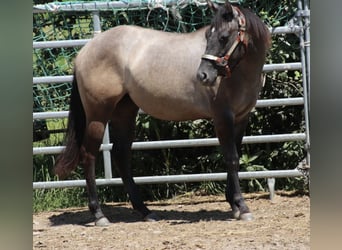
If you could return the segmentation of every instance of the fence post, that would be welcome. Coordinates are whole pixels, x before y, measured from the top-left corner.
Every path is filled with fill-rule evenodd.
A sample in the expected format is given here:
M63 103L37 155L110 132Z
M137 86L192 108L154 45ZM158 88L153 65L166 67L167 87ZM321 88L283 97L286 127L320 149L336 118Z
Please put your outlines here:
M104 168L105 178L107 179L111 179L112 177L111 157L111 155L110 150L104 150L103 152ZM103 142L104 144L108 143L109 145L110 141L109 136L109 130L108 125L107 123L105 130L104 136L103 138Z
M101 33L100 15L99 11L94 11L92 12L93 18L94 34L94 36L100 33Z
M309 38L305 35L309 34L306 27L303 26L303 20L302 22L303 16L307 18L308 14L307 11L303 11L303 7L302 0L297 1L298 6L298 10L297 14L298 16L299 26L301 27L301 31L299 32L300 46L301 60L303 68L302 69L303 86L304 102L305 129L306 137L305 141L306 157L306 164L310 167L310 138L309 115L309 85L308 79L309 81L308 75L310 71L309 64L307 64L307 57L306 59L307 51L307 41L304 39ZM307 9L307 1L305 1L306 7ZM306 20L306 24L309 22Z

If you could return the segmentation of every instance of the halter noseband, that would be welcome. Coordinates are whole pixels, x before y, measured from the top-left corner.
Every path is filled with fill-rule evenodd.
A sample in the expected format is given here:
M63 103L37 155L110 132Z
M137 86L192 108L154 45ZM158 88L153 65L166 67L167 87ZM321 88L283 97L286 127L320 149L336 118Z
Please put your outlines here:
M226 69L226 75L228 78L231 77L231 70L228 63L230 57L240 43L242 43L245 47L247 50L248 41L248 37L246 33L246 21L245 17L238 7L232 6L233 7L233 11L237 14L238 18L239 26L238 34L236 39L228 51L223 57L219 57L207 54L202 55L202 59L206 59L208 60L215 61L216 65L217 65Z

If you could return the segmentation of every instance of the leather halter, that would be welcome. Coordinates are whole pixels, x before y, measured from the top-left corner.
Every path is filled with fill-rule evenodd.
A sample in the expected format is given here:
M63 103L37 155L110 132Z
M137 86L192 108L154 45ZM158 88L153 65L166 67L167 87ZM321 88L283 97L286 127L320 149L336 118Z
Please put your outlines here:
M208 60L215 61L216 65L223 67L226 69L226 75L229 79L231 76L231 69L228 63L230 58L230 57L240 43L242 43L245 47L246 50L248 46L248 36L246 32L246 21L245 17L238 7L232 6L233 8L233 13L236 12L238 18L239 28L237 36L234 42L228 51L223 57L219 57L207 54L202 55L202 59L206 59Z

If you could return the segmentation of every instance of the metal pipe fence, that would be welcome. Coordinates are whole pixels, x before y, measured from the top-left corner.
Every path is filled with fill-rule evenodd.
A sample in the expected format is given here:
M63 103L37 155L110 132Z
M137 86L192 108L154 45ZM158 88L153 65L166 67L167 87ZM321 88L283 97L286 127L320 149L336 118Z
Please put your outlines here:
M203 138L201 139L189 139L167 140L152 141L140 142L133 142L132 146L132 150L147 150L156 149L173 148L194 147L219 146L219 142L217 138ZM268 135L248 136L244 136L242 142L243 144L264 143L270 143L290 141L300 141L306 139L306 133L294 133L292 134L284 134ZM59 154L64 150L65 146L53 146L49 147L33 147L33 155L42 154ZM112 150L113 144L107 142L100 145L100 151L107 151Z
M295 70L302 70L303 67L301 62L296 62L292 63L288 63L270 64L265 64L263 68L263 72L265 73L273 71ZM40 84L59 83L72 82L74 76L70 75L66 75L64 76L51 76L37 77L33 77L33 84Z
M295 97L293 98L283 98L269 99L257 100L256 106L257 108L266 107L287 106L292 106L303 105L304 103L304 98L302 97ZM60 118L64 118L68 117L68 115L69 111L56 111L52 112L34 112L33 115L33 119L47 119ZM143 110L139 110L139 114L145 114Z
M57 48L80 47L83 46L91 39L79 39L77 40L69 40L49 41L37 42L33 42L33 49ZM292 27L281 27L271 28L270 31L273 35L278 34L300 33L301 29L299 26L294 26Z
M135 182L140 185L147 184L173 183L192 182L215 181L225 181L227 177L227 173L206 173L202 174L198 174L176 175L152 176L134 177ZM273 178L296 177L303 175L299 170L295 169L293 170L281 170L259 171L243 172L239 172L239 179L264 178ZM86 180L68 180L66 181L38 182L33 182L33 188L36 189L57 188L86 187ZM103 185L123 185L121 178L106 178L102 179L96 179L96 185L100 186Z
M301 60L300 62L264 65L263 71L266 73L274 71L295 70L301 70L303 75L303 97L284 98L264 100L257 100L256 108L282 106L303 105L304 109L305 127L305 133L247 136L243 137L243 143L263 143L293 141L305 141L307 151L307 164L310 165L310 157L309 110L309 101L310 67L308 59L309 55L309 41L310 37L309 26L309 13L307 0L304 0L304 11L301 0L298 0L298 8L297 17L304 18L305 26L301 20L297 25L272 28L270 30L273 35L278 34L283 34L294 33L298 35L300 40ZM121 1L101 3L102 2L90 3L57 5L53 4L38 5L34 6L33 13L37 13L49 11L72 11L74 12L87 10L93 13L94 36L101 32L100 25L100 11L105 10L140 7L150 7L147 2L139 1L127 3ZM201 139L175 140L140 142L134 142L132 146L132 150L139 150L169 148L212 146L219 146L218 138L203 138ZM136 177L135 181L139 184L172 183L181 182L222 181L226 179L227 173L213 173L211 174L200 174L165 176L156 176ZM105 178L96 180L97 185L122 185L121 179L112 177L110 157L110 151L114 145L109 142L109 132L107 126L101 149L104 155L104 166ZM300 176L303 174L295 168L291 170L258 171L252 172L239 172L240 179L261 178L271 178L294 177ZM87 43L90 39L80 39L78 40L48 41L44 42L33 42L33 49L77 47L82 46ZM75 187L85 186L85 180L72 180L66 181L34 182L33 189L46 188ZM67 75L65 76L55 76L33 77L33 84L50 84L72 82L73 76ZM58 112L37 112L33 113L33 119L67 118L69 111L60 111ZM65 148L62 146L55 146L53 147L33 147L33 155L40 154L58 154ZM165 2L166 6L179 3L175 0L168 0ZM145 114L141 109L138 114ZM195 2L200 5L204 3Z

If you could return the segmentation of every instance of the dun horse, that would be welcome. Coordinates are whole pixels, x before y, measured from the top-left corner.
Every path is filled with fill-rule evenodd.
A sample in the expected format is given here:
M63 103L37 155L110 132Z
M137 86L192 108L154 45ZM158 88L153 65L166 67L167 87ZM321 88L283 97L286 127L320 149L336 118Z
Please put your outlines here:
M255 104L262 85L261 76L266 54L270 44L270 35L267 28L258 17L248 10L233 6L227 2L221 6L208 2L208 4L215 13L211 25L192 33L182 34L163 32L132 26L119 26L99 34L83 47L75 60L74 77L71 95L69 119L67 133L66 148L58 158L54 170L60 178L64 178L80 164L84 169L89 201L89 209L95 217L95 225L104 227L110 223L101 210L98 200L95 179L95 160L101 144L107 122L111 125L112 161L117 168L134 209L140 212L145 220L158 220L157 216L146 207L132 178L131 165L131 146L134 138L135 120L139 107L153 117L165 120L179 121L201 119L212 119L221 146L227 171L226 198L232 209L235 219L252 220L252 215L241 194L238 176L239 162L239 152L249 113Z

